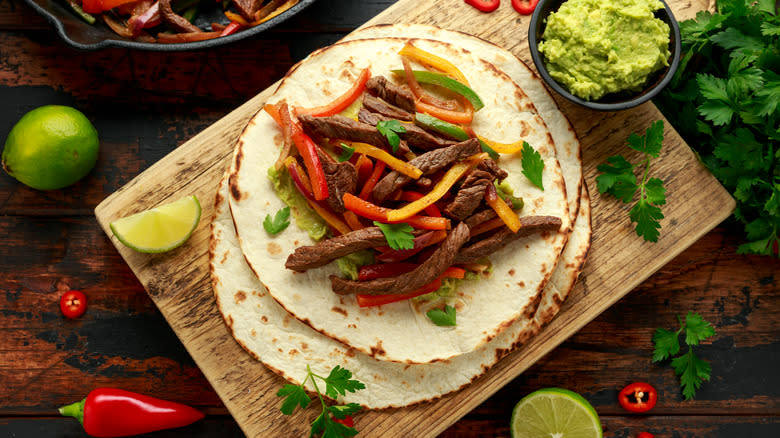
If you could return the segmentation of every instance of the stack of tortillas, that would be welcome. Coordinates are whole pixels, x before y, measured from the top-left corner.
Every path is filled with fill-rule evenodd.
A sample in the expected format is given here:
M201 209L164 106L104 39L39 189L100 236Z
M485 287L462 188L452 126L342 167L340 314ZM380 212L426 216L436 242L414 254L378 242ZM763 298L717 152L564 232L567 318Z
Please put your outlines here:
M508 183L525 204L519 215L544 215L560 217L563 224L558 232L525 236L490 256L493 271L483 278L458 284L456 327L436 326L411 300L360 309L352 295L334 295L327 276L339 273L335 263L301 273L285 269L285 259L297 247L315 243L306 232L293 224L275 237L263 231L262 219L284 207L266 173L278 157L282 131L265 111L259 111L246 127L237 144L232 163L219 187L212 227L210 254L212 282L218 306L238 343L255 358L291 382L301 383L309 365L315 373L326 375L336 364L350 370L367 388L344 396L343 402L356 402L368 408L400 407L441 397L470 383L552 319L571 290L584 264L591 240L590 201L582 177L580 145L570 125L540 81L529 68L509 52L474 36L423 25L382 25L359 30L337 44L315 52L291 69L269 101L310 107L324 104L348 90L362 69L369 67L374 75L403 67L398 52L407 42L450 61L460 69L486 106L474 116L473 131L499 142L511 143L522 136L544 159L544 191L533 185L521 174L520 157L502 155L498 163L509 172Z

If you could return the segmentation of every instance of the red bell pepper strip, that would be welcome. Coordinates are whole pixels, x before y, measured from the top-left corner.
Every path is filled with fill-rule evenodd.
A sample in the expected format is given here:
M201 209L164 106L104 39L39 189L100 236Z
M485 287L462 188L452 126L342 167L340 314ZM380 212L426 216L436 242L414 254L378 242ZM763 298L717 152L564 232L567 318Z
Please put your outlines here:
M513 8L519 13L525 15L531 15L538 4L539 0L512 0L511 3Z
M363 186L359 194L359 197L364 200L368 199L377 183L380 179L387 165L384 161L380 161L378 160L374 166L373 170L370 176Z
M357 160L354 164L357 171L358 177L358 185L362 187L366 182L372 174L374 165L372 161L364 154L360 154Z
M390 209L373 204L349 193L345 193L343 197L345 208L360 216L385 223L396 223L405 222L417 229L445 230L450 228L450 220L443 217L419 216L415 215L407 218L401 221L392 222L387 220L387 213Z
M103 9L101 0L82 0L82 8L85 12L93 14L97 14L102 13Z
M657 401L657 392L654 387L647 383L643 382L634 382L623 388L618 395L619 403L622 407L630 412L637 413L647 412L654 407Z
M358 281L364 281L397 276L414 270L419 264L404 262L393 262L391 263L379 263L361 266L358 271Z
M221 38L223 36L227 36L237 32L242 26L242 24L237 22L238 21L231 21L220 34Z
M480 11L485 12L491 12L497 9L500 4L500 0L465 0L465 4L466 3L474 7Z
M365 68L361 72L356 81L349 90L328 104L311 108L306 108L296 107L295 111L297 115L306 114L317 117L331 116L339 113L345 109L357 99L362 94L365 89L365 85L367 81L371 76L369 68Z
M359 307L368 307L381 305L410 299L422 295L436 291L441 287L443 279L448 277L453 278L464 278L465 274L465 269L454 267L449 267L437 278L430 283L421 287L414 291L403 294L396 294L374 295L360 294L356 295L357 300Z
M310 137L304 133L297 120L289 111L280 111L280 115L284 124L290 127L292 140L303 160L311 183L314 196L316 200L322 200L328 198L328 189L324 171L320 162L317 150L318 147Z
M58 408L61 415L74 417L82 424L87 434L96 437L120 437L143 434L161 430L182 427L204 418L204 413L185 405L119 389L111 388L98 388L91 391L86 398L78 402Z

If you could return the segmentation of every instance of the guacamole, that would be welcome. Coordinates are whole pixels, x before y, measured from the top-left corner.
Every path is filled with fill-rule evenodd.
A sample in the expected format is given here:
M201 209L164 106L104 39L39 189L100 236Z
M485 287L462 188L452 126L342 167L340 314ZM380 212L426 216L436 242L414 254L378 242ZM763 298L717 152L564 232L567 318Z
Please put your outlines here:
M562 4L558 11L549 15L546 28L538 48L545 58L545 65L551 76L573 94L587 100L596 100L609 93L638 90L643 87L648 77L654 72L668 65L669 52L669 25L654 17L653 12L664 7L659 0L568 0Z

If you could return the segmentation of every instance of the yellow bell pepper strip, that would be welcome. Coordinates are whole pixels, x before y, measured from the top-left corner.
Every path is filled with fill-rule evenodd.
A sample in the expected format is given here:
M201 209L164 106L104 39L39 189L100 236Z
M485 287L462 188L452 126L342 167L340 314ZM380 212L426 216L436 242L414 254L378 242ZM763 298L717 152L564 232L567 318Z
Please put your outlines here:
M280 6L273 10L264 17L262 13L265 8L261 8L255 15L257 19L253 24L260 24L273 18L279 15L297 4L300 0L289 0Z
M340 234L345 234L354 230L340 219L337 215L320 204L314 197L312 193L310 184L305 174L300 167L296 159L292 157L288 157L284 162L294 184L300 193L304 195L310 207L330 226Z
M428 71L413 70L412 74L418 83L436 85L444 88L460 95L467 99L473 106L474 111L478 111L484 107L484 103L474 90L460 82L442 74ZM393 73L402 76L405 74L405 70L392 70Z
M402 191L399 196L399 200L411 202L416 201L425 196L421 193L412 191ZM430 216L441 216L441 212L435 204L431 204L423 210Z
M497 152L507 154L513 154L522 150L525 140L520 140L516 142L507 144L508 143L501 143L489 140L483 137L477 135L477 138L483 143L487 144L489 147Z
M317 117L324 117L333 115L339 113L351 105L362 94L365 89L365 85L371 74L369 68L365 68L361 72L356 81L346 92L331 102L321 106L310 108L295 107L295 111L297 115L305 114Z
M374 158L387 164L390 168L414 179L418 179L422 174L422 170L408 163L393 156L384 150L365 143L354 142L349 145L357 152Z
M469 133L466 129L458 125L439 119L428 114L420 113L416 113L414 117L415 124L427 130L431 130L450 138L461 141L464 141L474 137L473 132ZM496 151L480 139L480 146L483 151L489 154L492 159L497 160L499 157Z
M494 185L490 184L486 187L485 197L485 201L496 213L499 217L513 233L517 232L522 225L518 216L506 202L498 195Z
M442 274L430 283L414 291L403 294L396 294L376 295L360 294L356 295L357 302L360 307L365 307L376 306L406 300L438 290L441 286L443 278L465 278L465 270L457 267L448 267Z
M458 106L456 101L452 100L446 100L440 99L425 92L417 81L413 73L408 59L402 58L404 76L409 87L416 100L416 103L421 102L443 109L452 111L456 110Z
M477 165L479 161L474 158L484 154L478 154L458 163L450 167L433 189L422 197L398 209L390 210L387 213L387 219L391 222L397 222L402 221L418 213L443 197L457 181L461 178L471 169Z
M237 13L227 10L223 12L225 13L224 14L231 22L235 22L240 24L241 25L245 26L249 26L253 25L253 23L245 19L244 17Z
M436 55L409 44L406 44L399 52L400 56L405 56L418 62L436 69L450 76L459 82L468 86L469 84L465 76L456 66L449 61Z
M344 218L346 222L352 230L357 230L361 229L365 227L360 221L356 214L353 212L348 210L343 213Z
M380 179L384 171L387 166L385 162L381 161L378 161L375 166L370 176L363 186L359 194L359 197L364 200L368 200L369 196L371 196L372 191L375 186Z
M343 197L345 208L362 217L386 223L400 223L387 220L387 214L390 209L373 204L349 193L345 193ZM419 229L440 230L450 229L450 223L449 219L443 217L421 216L414 215L403 221L415 228Z

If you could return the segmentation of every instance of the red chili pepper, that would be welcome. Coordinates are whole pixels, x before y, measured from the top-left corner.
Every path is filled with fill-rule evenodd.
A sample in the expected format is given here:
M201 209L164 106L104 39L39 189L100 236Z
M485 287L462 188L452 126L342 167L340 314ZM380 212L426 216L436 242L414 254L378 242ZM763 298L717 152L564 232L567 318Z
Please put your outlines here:
M85 313L87 306L87 298L83 292L76 290L71 290L64 293L60 300L60 308L64 316L68 318L77 318Z
M468 4L483 12L491 12L497 9L500 4L500 0L463 0Z
M354 426L354 422L352 417L348 415L346 415L344 419L340 419L333 417L333 421L344 425L348 427L353 428Z
M646 432L641 432L638 436L637 438L654 438L654 435L650 433Z
M639 413L647 412L654 407L657 401L657 391L650 384L643 382L635 382L628 385L619 392L619 402L622 407L630 412Z
M525 15L531 15L538 4L539 0L512 0L511 3L514 9L519 13Z
M204 413L185 405L119 389L111 388L96 388L89 393L86 398L78 402L58 408L61 415L74 417L82 424L87 434L96 437L121 437L142 434L166 429L182 427L204 418Z
M242 24L238 22L234 21L231 21L220 34L220 36L227 36L237 32L242 26Z

